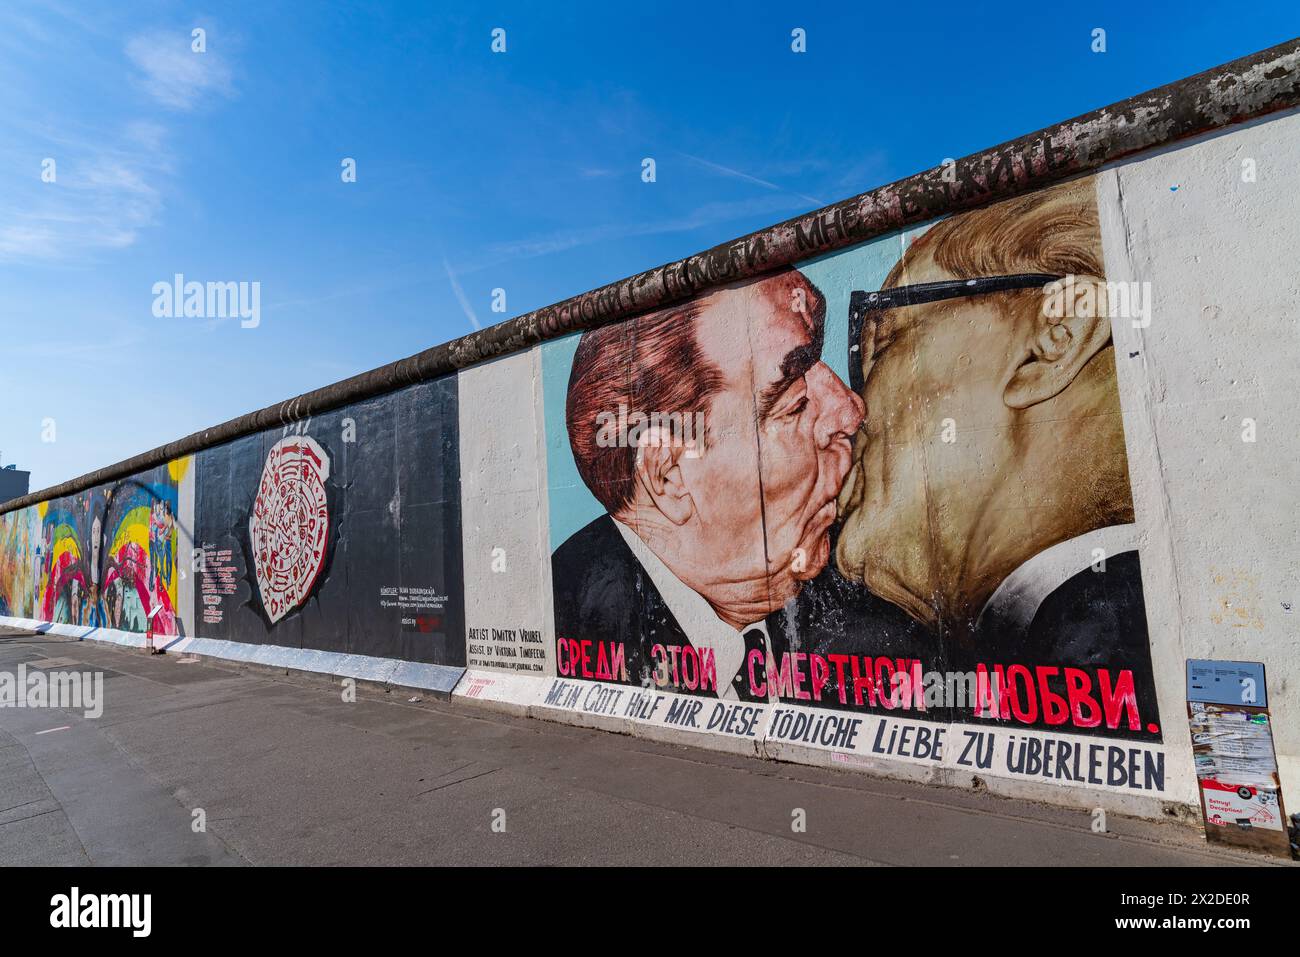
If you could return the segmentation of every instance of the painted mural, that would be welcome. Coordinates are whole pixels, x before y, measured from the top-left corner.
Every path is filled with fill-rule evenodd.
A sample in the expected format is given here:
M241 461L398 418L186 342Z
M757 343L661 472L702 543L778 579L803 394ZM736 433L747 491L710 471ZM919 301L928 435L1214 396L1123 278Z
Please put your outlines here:
M249 540L259 598L270 622L274 624L307 598L323 568L329 537L329 512L326 487L330 464L328 454L309 436L292 435L279 440L268 453L249 521Z
M40 563L39 544L40 538L39 514L35 506L0 515L0 616L33 618L36 599L36 584Z
M713 291L683 305L543 344L556 668L559 677L759 707L777 740L794 727L841 747L868 726L808 710L907 718L907 735L936 722L1059 735L1160 740L1093 179L1087 177ZM1130 786L1160 786L1164 759L1142 751ZM1076 771L1099 753L1063 743ZM890 727L878 721L869 726L882 755ZM736 721L710 705L709 721ZM994 743L967 738L966 751Z
M198 453L196 485L199 633L204 638L457 666L465 664L460 511L457 382L455 376L413 386L279 429L248 436Z
M53 500L0 517L3 556L0 560L0 603L6 616L33 618L48 622L135 632L177 636L182 633L178 610L177 540L178 486L192 460L187 457L138 475L68 497Z

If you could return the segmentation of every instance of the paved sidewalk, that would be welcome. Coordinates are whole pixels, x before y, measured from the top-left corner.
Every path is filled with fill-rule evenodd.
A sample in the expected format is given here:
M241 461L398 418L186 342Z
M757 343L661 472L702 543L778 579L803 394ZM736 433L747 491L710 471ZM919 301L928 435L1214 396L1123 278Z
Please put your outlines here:
M961 791L882 780L848 772L763 761L497 714L446 700L409 702L410 693L360 691L356 703L343 703L338 688L311 677L272 678L172 656L0 629L0 672L41 665L103 672L105 705L98 719L60 710L0 708L0 864L453 864L1014 865L1037 864L1178 866L1258 862L1254 857L1209 849L1193 827L1110 816L1110 834L1092 834L1089 814ZM806 813L807 831L795 834L790 823L797 807ZM196 809L207 827L196 831Z

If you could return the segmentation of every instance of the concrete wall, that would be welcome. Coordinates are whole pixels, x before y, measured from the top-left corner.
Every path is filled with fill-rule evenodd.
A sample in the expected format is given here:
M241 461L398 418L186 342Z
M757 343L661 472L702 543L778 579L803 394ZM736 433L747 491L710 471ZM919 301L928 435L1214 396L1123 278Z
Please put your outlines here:
M854 321L853 293L950 279L1079 271L1105 279L1096 178L1087 176L993 208L948 219L943 244L969 261L937 266L927 224L704 295L686 304L540 346L540 396L531 359L475 367L478 390L508 399L461 434L467 460L489 460L509 422L510 448L546 450L526 481L516 468L487 467L472 479L498 527L531 530L546 516L545 559L526 564L532 607L542 607L548 565L553 609L544 681L521 681L513 657L480 656L462 683L462 692L550 717L785 758L825 762L954 784L974 784L1039 796L1083 787L1112 793L1115 806L1148 808L1194 797L1189 762L1167 745L1187 741L1180 702L1157 705L1142 578L1141 526L1135 522L1113 343L1103 290L1098 313L1065 320L1078 353L1037 357L1037 365L1073 364L1069 374L1043 382L1032 397L1005 398L1047 332L1041 277L1012 290L960 295L899 309L874 324ZM1038 589L1022 627L981 618L998 586L1014 572ZM678 412L682 432L656 448L636 416ZM924 695L922 681L973 680L976 696ZM1010 693L995 703L978 700L979 675L1006 677ZM465 585L489 595L499 577L481 564ZM692 414L706 408L707 442L691 435ZM711 376L718 382L708 398L689 387ZM1109 553L1094 572L1094 546ZM474 631L489 648L494 630Z
M457 380L450 376L317 415L293 428L269 430L209 449L198 455L196 543L202 549L204 568L199 578L200 638L320 652L328 656L356 655L449 666L464 666Z
M1065 803L1157 814L1197 802L1183 678L1187 657L1265 662L1284 792L1300 794L1300 693L1294 657L1300 443L1294 427L1300 173L1292 159L1300 117L1286 112L1125 159L1090 173L702 291L691 299L563 336L283 426L249 432L124 479L0 514L0 617L82 636L138 643L152 612L160 644L204 654L443 691L522 713L781 759L813 762ZM976 675L973 699L951 684ZM1001 678L992 698L978 677Z
M1130 462L1146 551L1160 558L1143 566L1162 713L1179 710L1186 695L1181 670L1187 657L1265 662L1284 794L1300 802L1300 680L1296 649L1300 538L1296 491L1300 486L1300 436L1294 424L1300 397L1296 379L1300 276L1295 253L1300 225L1300 167L1290 159L1300 138L1300 117L1293 113L1167 149L1117 166L1099 177L1108 276L1151 283L1154 307L1149 327L1115 326ZM1188 761L1186 748L1178 748L1179 762Z

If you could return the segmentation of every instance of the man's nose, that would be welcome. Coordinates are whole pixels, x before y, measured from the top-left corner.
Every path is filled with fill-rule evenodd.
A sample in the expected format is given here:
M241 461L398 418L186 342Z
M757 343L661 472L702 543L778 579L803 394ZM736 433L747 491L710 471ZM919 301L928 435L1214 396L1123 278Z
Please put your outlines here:
M816 426L816 438L820 447L826 447L840 437L851 437L863 421L865 410L864 402L852 391L823 363L819 363L810 371L808 380L811 389L816 393L819 411Z

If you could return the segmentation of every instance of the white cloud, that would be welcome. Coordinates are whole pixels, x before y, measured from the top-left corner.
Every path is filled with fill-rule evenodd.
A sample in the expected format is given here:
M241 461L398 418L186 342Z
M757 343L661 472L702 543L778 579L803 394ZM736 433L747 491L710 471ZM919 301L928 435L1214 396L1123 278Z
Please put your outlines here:
M163 126L153 122L140 120L128 123L124 130L124 139L131 144L144 150L156 153L161 153L166 145L167 129Z
M58 141L44 144L56 161L54 182L46 182L41 179L42 167L30 161L28 176L6 178L0 187L0 262L83 259L99 251L120 249L134 244L141 229L156 225L164 205L159 185L172 173L168 155L158 151L148 127L137 126L115 136L89 129L61 131Z
M190 112L208 95L234 96L231 69L221 55L209 47L205 52L193 52L189 33L180 31L154 31L133 37L126 43L125 53L140 73L135 79L152 96L168 108Z
M65 113L27 122L22 147L0 143L0 160L26 164L27 174L0 179L0 262L91 261L97 254L133 246L142 231L159 223L164 209L164 196L174 184L174 139L168 127L154 118L124 116L81 118ZM228 60L213 50L211 33L206 53L193 52L188 29L142 32L126 42L127 76L163 106L176 111L192 111L213 98L235 95ZM105 65L113 73L103 81L119 84L124 64L115 58ZM57 175L49 183L40 178L47 158L57 163Z

